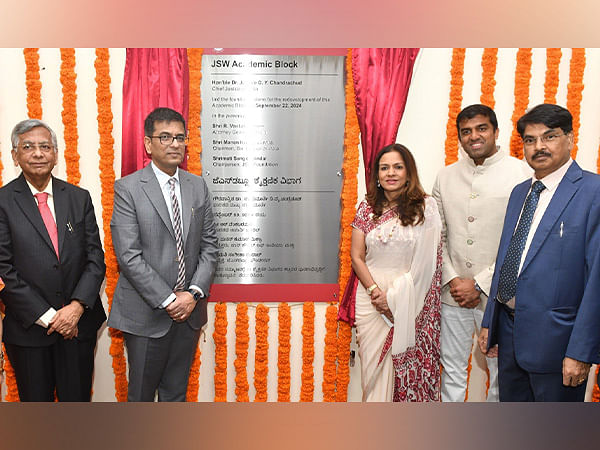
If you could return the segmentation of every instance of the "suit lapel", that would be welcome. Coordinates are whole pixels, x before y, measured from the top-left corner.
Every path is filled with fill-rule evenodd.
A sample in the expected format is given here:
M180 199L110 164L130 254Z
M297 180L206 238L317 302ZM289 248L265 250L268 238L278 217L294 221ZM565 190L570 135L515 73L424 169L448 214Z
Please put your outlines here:
M65 185L53 177L52 182L53 196L58 238L59 255L62 255L64 241L65 239L65 233L67 229L68 209L68 195L65 189ZM72 224L70 224L72 228Z
M531 243L522 268L521 272L524 272L528 265L535 256L550 233L554 225L573 196L579 188L576 182L582 178L582 169L574 162L573 162L558 186L537 228Z
M25 216L31 223L43 240L55 254L54 248L34 198L28 185L22 173L19 177L14 189L15 197L15 201L17 205L22 211Z
M165 200L161 189L157 179L153 172L152 168L149 163L143 170L141 178L142 188L161 219L169 231L169 232L174 240L175 237L171 221Z
M183 235L184 243L186 242L191 222L192 209L191 205L193 204L193 186L188 174L180 169L179 174L180 186L182 202L181 208L183 225Z

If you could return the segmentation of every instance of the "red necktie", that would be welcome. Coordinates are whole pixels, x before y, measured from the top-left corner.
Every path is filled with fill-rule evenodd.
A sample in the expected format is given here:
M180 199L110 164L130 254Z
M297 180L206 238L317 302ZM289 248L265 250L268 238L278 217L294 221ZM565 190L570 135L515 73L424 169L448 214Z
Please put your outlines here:
M38 208L51 240L55 250L57 258L59 254L58 247L58 242L57 227L55 221L49 208L47 204L48 193L42 192L34 195L38 202Z

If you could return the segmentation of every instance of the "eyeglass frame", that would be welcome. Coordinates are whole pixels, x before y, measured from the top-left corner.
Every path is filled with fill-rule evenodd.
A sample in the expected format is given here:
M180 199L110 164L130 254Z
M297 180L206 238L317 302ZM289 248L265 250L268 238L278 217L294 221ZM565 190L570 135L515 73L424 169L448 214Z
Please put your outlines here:
M562 132L562 134L558 134L559 132L551 130L539 136L527 136L524 138L522 138L523 145L526 147L531 147L537 145L538 139L544 144L552 144L559 141L555 140L560 137L568 135L569 133ZM526 142L526 139L532 139L532 142Z
M20 150L21 152L28 153L32 153L37 150L43 153L51 153L55 148L54 144L44 143L33 143L25 142L17 144L16 150ZM42 148L42 146L47 146L47 149ZM32 148L26 148L25 146L28 146Z
M189 136L180 134L176 135L164 134L165 135L153 136L146 136L152 139L153 138L157 138L161 144L167 146L172 145L175 140L180 144L187 144L189 141ZM172 140L169 142L163 142L163 140L167 140L168 139ZM183 141L179 141L181 140L178 138L183 138Z

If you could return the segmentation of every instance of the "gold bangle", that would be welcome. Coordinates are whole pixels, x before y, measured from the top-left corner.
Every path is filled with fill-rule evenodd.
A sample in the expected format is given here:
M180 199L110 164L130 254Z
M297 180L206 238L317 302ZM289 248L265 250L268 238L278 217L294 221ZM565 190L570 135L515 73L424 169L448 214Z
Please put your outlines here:
M377 284L374 284L372 285L366 289L367 292L369 296L370 296L375 289L378 288Z

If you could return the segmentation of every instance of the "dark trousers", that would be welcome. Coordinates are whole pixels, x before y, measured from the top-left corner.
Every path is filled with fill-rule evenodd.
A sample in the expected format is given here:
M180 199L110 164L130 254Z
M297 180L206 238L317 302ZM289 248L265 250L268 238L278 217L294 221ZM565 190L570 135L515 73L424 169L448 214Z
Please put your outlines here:
M186 323L173 323L166 335L158 338L143 337L127 333L123 333L127 349L129 369L128 402L153 402L158 390L158 402L181 402L185 401L190 369L198 343L200 331L194 330Z
M25 402L51 402L55 400L55 392L59 401L66 402L74 401L81 402L90 402L94 364L94 352L96 345L96 339L80 341L76 339L66 340L59 338L54 344L44 347L28 347L5 343L8 358L15 372L20 401Z
M499 400L503 402L527 402L531 401L542 402L580 402L584 400L586 387L586 383L576 387L563 386L562 372L550 373L540 373L530 372L520 367L515 358L513 331L514 320L502 307L498 317L498 366Z

